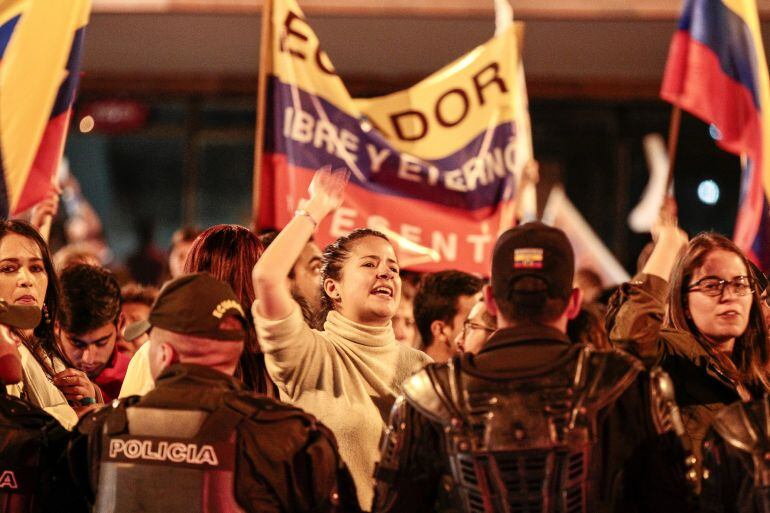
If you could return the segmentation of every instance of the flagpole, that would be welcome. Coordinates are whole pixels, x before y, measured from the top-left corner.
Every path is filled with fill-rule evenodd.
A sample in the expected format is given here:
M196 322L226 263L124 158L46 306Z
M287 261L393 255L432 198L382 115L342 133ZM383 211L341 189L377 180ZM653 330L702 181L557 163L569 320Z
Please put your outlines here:
M260 46L260 56L258 76L258 85L256 109L255 146L253 173L252 206L252 228L255 233L259 233L260 225L260 210L261 188L262 161L264 150L265 113L266 107L268 62L271 58L272 30L272 0L263 0Z
M667 145L668 153L668 175L666 188L664 194L664 198L673 200L672 186L674 179L674 171L681 120L681 107L674 105L671 113Z

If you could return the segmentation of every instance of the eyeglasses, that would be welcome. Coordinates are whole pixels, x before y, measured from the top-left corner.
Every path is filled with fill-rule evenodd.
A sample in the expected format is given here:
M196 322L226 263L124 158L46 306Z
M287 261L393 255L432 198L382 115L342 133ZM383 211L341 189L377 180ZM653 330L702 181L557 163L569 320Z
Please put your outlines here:
M464 321L462 330L460 336L464 339L468 333L472 330L483 330L489 332L493 332L497 329L483 324L477 323L471 320Z
M698 291L708 296L716 297L722 295L726 287L734 294L738 296L743 296L752 293L752 283L750 278L746 276L740 276L730 280L726 280L710 277L704 278L694 283L687 288L688 292Z

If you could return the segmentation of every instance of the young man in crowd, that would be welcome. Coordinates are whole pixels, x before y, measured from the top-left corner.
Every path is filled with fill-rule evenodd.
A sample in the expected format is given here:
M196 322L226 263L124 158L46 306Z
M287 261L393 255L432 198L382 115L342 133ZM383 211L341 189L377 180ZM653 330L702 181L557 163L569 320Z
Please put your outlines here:
M58 330L62 352L74 367L86 373L91 380L101 389L105 403L117 398L131 357L118 350L117 342L121 336L125 323L121 315L121 291L115 276L106 269L83 264L76 264L65 269L61 274L62 303L58 323Z
M475 354L479 352L486 341L496 329L497 321L494 315L490 314L485 302L481 299L471 309L467 317L463 323L463 327L457 338L456 343L460 351Z
M424 275L414 300L414 318L423 343L423 349L435 362L445 363L460 351L456 344L456 340L472 307L480 299L483 282L480 278L461 271L450 270Z
M97 511L161 513L215 512L222 513L272 513L357 511L355 493L349 473L337 454L335 436L311 416L296 408L245 391L242 384L232 377L246 338L246 316L233 290L207 273L194 273L172 280L162 288L146 322L139 328L151 331L150 364L156 387L141 398L136 396L114 403L81 421L70 447L69 457L76 479Z
M396 313L392 319L392 325L395 337L397 341L419 350L419 341L414 317L413 296L405 292L405 287L402 287L401 300L397 309Z
M22 369L21 356L17 347L20 342L17 336L9 328L32 329L40 322L41 312L37 307L12 305L0 300L0 441L0 513L43 513L65 511L69 513L87 512L86 505L79 492L67 479L66 466L62 457L70 434L53 417L29 403L7 394L5 386L15 384L22 380Z
M158 289L150 286L143 286L133 282L125 285L121 288L121 314L124 320L124 327L137 322L148 319L150 308L158 293ZM124 329L120 334L118 345L120 351L131 357L142 345L148 341L146 334L131 341L124 339Z
M314 240L310 238L288 276L290 291L303 309L303 316L309 321L313 321L315 316L320 309L321 303L321 276L320 272L322 256L321 250ZM273 241L280 232L272 231L261 235L259 238L266 249Z
M682 453L676 454L678 438L661 432L681 419L673 401L673 390L664 372L649 377L640 362L620 351L596 352L584 344L573 344L566 335L567 322L580 311L581 291L573 287L574 255L565 233L540 223L526 223L503 233L494 247L491 285L484 288L485 305L497 319L498 328L477 353L457 356L447 364L432 364L403 383L404 394L395 404L383 443L381 460L376 471L375 512L476 511L522 511L592 513L617 512L687 512L689 505Z

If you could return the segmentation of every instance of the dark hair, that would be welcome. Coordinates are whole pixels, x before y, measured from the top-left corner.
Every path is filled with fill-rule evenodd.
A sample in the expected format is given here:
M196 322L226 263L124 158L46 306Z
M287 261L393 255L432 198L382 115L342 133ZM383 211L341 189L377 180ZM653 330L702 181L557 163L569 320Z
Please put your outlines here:
M740 336L736 337L731 359L719 351L701 335L693 320L687 316L688 288L695 270L702 266L709 254L716 250L722 250L738 255L745 266L748 277L752 275L752 270L746 257L732 241L716 233L706 232L698 235L692 239L679 257L671 273L666 325L677 330L690 332L698 343L702 346L715 361L721 371L739 383L746 385L754 392L761 390L770 390L770 384L764 373L768 363L767 329L761 311L759 293L754 282L752 288L752 301L747 328Z
M184 266L184 273L209 272L216 278L229 284L237 296L246 315L248 326L248 336L235 374L253 391L264 394L273 389L273 384L269 382L265 371L263 355L259 351L254 321L251 315L251 306L256 298L251 277L251 271L265 249L254 233L244 227L237 225L215 225L200 233L193 243Z
M429 347L433 342L431 327L432 321L439 320L449 323L458 314L458 299L462 296L471 296L476 294L482 289L484 281L474 275L455 270L448 270L424 275L414 299L414 316L417 327L425 347Z
M133 282L125 284L121 289L121 294L122 304L131 303L139 303L151 307L159 292L158 288L151 286L146 286Z
M85 264L75 264L68 267L61 273L60 279L62 294L62 306L60 314L60 325L65 332L76 334L84 334L110 323L116 323L120 314L121 304L121 294L120 287L114 275L106 269Z
M603 350L610 349L611 347L606 329L604 325L604 320L599 307L594 304L589 304L582 307L576 317L568 321L567 328L567 334L570 340L574 343L584 343L589 345L596 349Z
M67 362L60 350L54 330L54 326L58 319L60 303L60 288L58 278L54 269L50 252L47 244L37 230L29 223L19 220L0 221L0 241L8 234L17 234L34 242L40 250L48 282L43 305L44 314L41 322L34 330L31 338L24 336L20 333L21 340L44 370L48 377L52 378L55 373L52 362L55 357L63 362Z
M541 278L525 276L516 280L510 287L506 296L502 297L494 296L497 307L502 317L513 323L523 323L546 324L552 322L560 317L566 309L569 297L552 297L548 294L547 285Z
M355 243L366 237L378 237L390 243L390 241L382 232L367 228L362 228L352 231L350 234L343 236L326 246L323 252L321 271L321 306L315 324L317 326L322 326L329 312L334 310L335 304L331 297L327 295L323 284L328 278L338 281L342 278L342 267L349 256Z

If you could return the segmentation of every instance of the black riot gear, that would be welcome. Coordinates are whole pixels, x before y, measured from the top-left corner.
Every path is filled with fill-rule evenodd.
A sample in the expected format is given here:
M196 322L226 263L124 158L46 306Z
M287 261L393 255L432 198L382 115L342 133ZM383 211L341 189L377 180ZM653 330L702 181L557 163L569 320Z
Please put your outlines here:
M68 480L67 470L62 457L69 434L55 419L40 409L22 400L6 395L0 389L0 513L29 513L63 511L75 513L87 510L78 490Z
M770 398L766 396L761 399L748 403L736 402L724 408L716 414L710 431L704 444L704 466L702 483L701 504L702 511L708 513L770 513Z
M639 361L620 351L596 351L585 345L570 345L539 365L513 371L499 363L495 369L482 367L472 356L458 357L444 366L430 365L403 384L404 395L394 407L394 415L383 444L382 459L378 467L375 511L419 511L403 504L421 504L420 508L469 513L591 513L612 510L616 503L634 502L624 484L623 466L638 446L631 439L651 439L682 424L674 403L659 392L666 389L665 372L650 380ZM629 433L618 447L607 447L619 418L611 413L620 399L627 403L629 397L636 397L634 408L642 411L637 418L629 417ZM443 452L444 468L437 468L418 447L427 439L427 451ZM427 474L437 478L418 483L423 492L412 490L406 481L420 481ZM681 452L676 454L681 464L685 455ZM404 461L411 457L417 464Z

